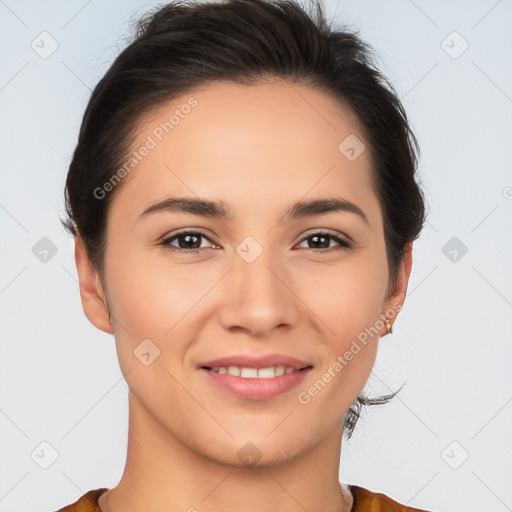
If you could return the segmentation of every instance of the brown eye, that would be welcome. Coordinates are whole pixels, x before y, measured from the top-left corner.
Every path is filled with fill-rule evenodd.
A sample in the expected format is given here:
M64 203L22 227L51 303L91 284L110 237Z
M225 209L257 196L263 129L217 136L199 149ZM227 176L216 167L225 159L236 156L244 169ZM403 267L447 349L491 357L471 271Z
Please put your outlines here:
M174 235L163 240L160 244L172 250L188 252L198 252L202 248L209 248L202 246L202 239L210 241L202 232L186 231ZM177 241L177 246L172 243Z
M305 241L310 241L307 248L312 249L321 249L321 252L327 252L333 250L347 249L351 247L351 245L349 241L331 233L325 232L318 232L307 236L300 242L302 243ZM338 247L334 246L333 248L331 245L331 241L335 241L338 245Z

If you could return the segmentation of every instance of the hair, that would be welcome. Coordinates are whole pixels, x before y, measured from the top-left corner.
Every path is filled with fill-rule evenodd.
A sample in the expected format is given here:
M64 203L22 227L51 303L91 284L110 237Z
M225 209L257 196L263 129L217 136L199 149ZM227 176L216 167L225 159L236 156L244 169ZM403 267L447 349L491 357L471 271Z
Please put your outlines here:
M399 98L391 83L383 76L374 63L375 52L353 32L337 27L328 26L320 0L312 0L317 12L309 13L292 0L237 0L189 2L176 0L145 15L136 25L135 38L118 56L93 91L83 116L77 144L68 171L64 193L67 218L61 221L69 233L82 239L90 261L103 277L107 219L109 208L122 183L100 199L95 192L111 179L130 153L141 120L163 104L196 88L214 82L230 82L249 86L276 79L312 87L334 98L355 117L368 146L372 170L372 183L381 207L389 273L389 291L394 288L406 245L418 237L425 221L424 196L416 180L419 147ZM351 437L362 406L384 403L392 399L398 392L373 399L360 395L344 416L344 436Z

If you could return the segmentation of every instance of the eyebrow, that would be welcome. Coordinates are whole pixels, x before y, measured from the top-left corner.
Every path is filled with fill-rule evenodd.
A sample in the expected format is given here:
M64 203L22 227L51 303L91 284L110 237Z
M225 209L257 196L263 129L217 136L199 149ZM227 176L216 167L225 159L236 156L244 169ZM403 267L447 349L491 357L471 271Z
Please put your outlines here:
M213 201L205 199L182 197L171 197L147 207L141 214L140 219L154 212L179 212L229 220L233 219L223 201ZM324 214L339 211L352 213L358 215L366 224L370 224L365 214L359 206L343 198L326 198L307 201L300 201L291 206L284 217L290 220Z

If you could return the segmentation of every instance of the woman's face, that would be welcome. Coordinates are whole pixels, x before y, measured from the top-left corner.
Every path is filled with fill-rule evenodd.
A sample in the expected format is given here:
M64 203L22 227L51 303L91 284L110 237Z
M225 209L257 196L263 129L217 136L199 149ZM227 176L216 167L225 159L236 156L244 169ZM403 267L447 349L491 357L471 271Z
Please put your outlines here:
M120 365L130 389L132 402L150 419L146 422L204 457L230 465L265 464L289 460L341 435L343 416L363 388L374 364L379 336L387 332L380 315L390 311L396 316L396 302L404 297L408 271L397 296L386 301L388 278L382 214L371 180L369 153L366 142L341 105L331 98L310 87L277 83L252 86L216 83L173 100L144 119L130 158L109 211L104 288L111 311ZM298 366L310 368L256 381L203 369L212 360L226 357L252 368L280 366L279 356L296 358ZM348 208L295 208L296 204L330 199L353 204ZM189 208L172 207L148 209L159 202L186 197ZM103 330L100 314L84 303L89 319ZM204 208L194 201L209 201L220 206ZM249 359L270 355L262 364ZM236 390L220 384L230 381ZM217 215L222 208L227 216Z

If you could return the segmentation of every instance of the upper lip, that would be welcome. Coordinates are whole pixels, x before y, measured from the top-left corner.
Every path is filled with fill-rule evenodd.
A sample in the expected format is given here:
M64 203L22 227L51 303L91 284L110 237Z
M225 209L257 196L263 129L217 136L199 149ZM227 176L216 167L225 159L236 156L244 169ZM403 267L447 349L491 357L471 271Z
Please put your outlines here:
M206 367L210 368L235 366L259 369L264 368L280 366L290 367L296 370L299 370L312 365L293 357L279 354L271 353L272 354L260 355L260 356L245 354L236 354L200 363L199 367Z

